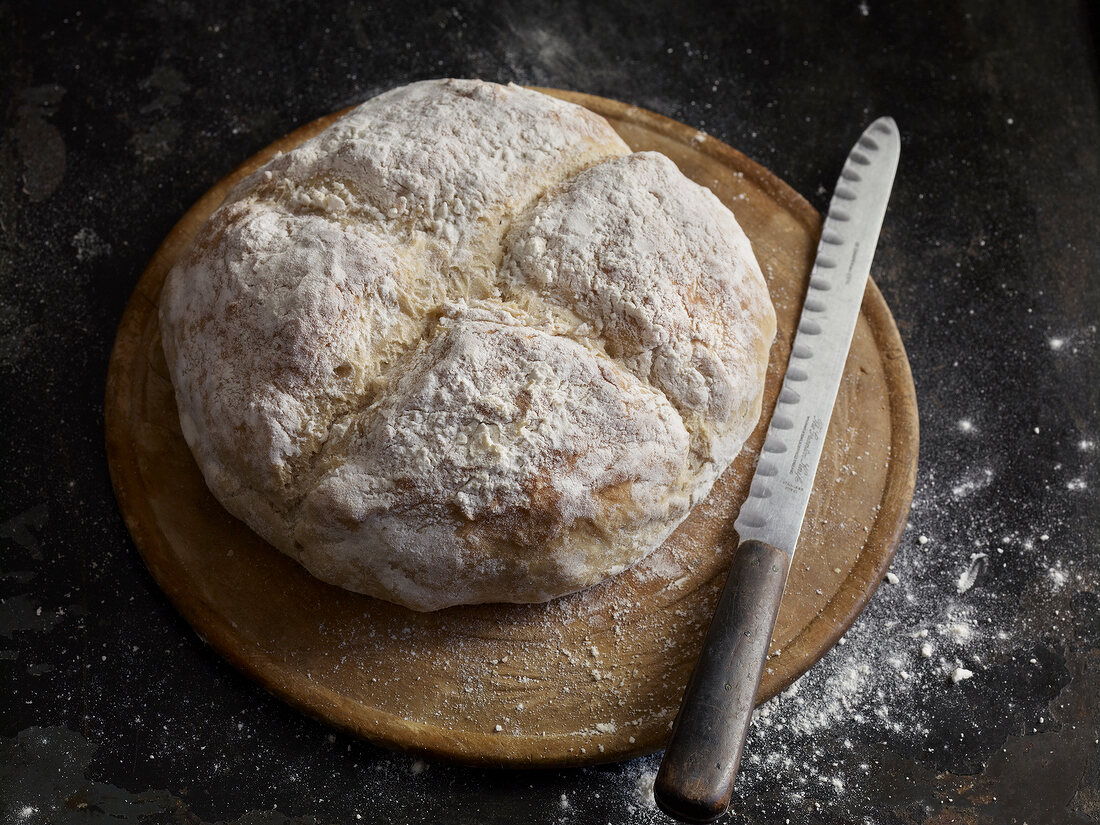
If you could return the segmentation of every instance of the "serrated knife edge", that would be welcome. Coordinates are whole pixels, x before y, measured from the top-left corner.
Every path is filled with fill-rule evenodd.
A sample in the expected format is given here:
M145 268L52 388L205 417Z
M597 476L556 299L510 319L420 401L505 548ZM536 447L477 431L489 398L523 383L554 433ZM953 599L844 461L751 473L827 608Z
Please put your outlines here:
M740 540L755 539L770 543L793 556L852 339L900 153L900 137L893 119L884 117L872 122L849 153L828 208L788 366L747 497L734 524Z

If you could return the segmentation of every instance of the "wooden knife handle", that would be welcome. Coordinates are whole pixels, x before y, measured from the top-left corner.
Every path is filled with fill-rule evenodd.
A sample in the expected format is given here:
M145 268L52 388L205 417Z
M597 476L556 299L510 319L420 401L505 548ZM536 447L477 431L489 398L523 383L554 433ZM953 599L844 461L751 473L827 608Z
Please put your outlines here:
M749 540L740 544L687 688L655 781L654 792L657 805L666 813L682 821L696 823L712 822L724 814L729 806L735 778L786 581L790 559L782 550L763 542Z

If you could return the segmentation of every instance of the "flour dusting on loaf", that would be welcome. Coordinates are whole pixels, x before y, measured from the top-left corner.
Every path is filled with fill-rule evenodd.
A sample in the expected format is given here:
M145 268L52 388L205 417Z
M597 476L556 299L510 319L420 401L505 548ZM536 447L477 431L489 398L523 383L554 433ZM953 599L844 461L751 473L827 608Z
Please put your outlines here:
M227 509L322 580L423 611L471 603L543 601L590 586L646 556L668 536L736 455L758 419L775 316L748 241L727 208L658 153L633 153L602 118L577 106L519 87L460 80L418 82L369 100L313 139L264 165L235 188L170 273L160 303L162 337L185 436L211 490Z

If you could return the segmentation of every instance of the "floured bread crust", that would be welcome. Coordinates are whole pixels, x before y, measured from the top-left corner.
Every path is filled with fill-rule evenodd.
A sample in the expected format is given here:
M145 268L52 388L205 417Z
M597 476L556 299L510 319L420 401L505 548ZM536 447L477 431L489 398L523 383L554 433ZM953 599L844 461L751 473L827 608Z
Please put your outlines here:
M632 153L604 120L585 109L515 86L449 79L411 84L370 100L310 141L268 163L234 189L170 273L160 303L162 337L186 439L212 492L228 510L323 580L423 611L470 603L544 601L591 585L644 557L663 541L735 456L758 418L775 317L758 264L732 214L707 190L689 181L662 154Z

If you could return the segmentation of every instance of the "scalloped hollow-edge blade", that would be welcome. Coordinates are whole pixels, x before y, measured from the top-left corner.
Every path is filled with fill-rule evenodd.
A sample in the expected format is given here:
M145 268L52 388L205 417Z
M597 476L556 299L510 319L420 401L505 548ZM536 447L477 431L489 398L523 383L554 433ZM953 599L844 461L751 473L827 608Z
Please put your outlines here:
M784 381L750 488L734 525L741 541L754 539L773 545L793 557L853 335L900 155L900 136L894 120L883 116L867 127L847 157L828 210Z

